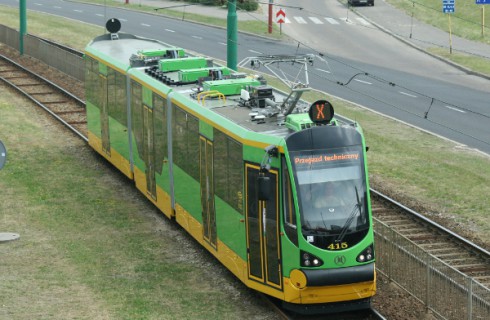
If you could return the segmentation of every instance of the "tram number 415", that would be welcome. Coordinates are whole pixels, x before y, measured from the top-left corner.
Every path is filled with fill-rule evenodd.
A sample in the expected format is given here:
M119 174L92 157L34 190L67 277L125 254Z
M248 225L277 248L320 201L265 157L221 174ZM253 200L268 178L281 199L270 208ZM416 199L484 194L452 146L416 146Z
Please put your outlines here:
M348 248L348 244L347 242L343 242L341 243L333 243L326 247L329 249L332 250L337 250L344 249Z

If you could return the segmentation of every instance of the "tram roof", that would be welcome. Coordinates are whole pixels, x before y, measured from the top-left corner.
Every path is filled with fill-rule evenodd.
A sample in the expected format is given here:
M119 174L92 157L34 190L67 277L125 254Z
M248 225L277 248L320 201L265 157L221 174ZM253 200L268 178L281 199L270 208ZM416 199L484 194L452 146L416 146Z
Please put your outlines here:
M164 48L174 47L173 46L157 40L142 38L127 34L120 33L117 40L111 39L111 34L105 34L94 39L88 46L86 51L93 55L100 56L104 55L108 63L124 69L126 71L130 69L130 58L139 51L146 50L158 50ZM241 95L227 95L224 104L222 99L212 98L207 98L202 102L202 107L212 111L249 131L265 134L271 136L281 137L293 132L284 125L280 125L276 117L265 118L262 122L252 121L250 114L253 110L247 107L239 106L238 101ZM184 96L190 101L199 104L195 97L191 96L195 92L196 84L191 84L173 85L160 82L161 84ZM131 72L135 74L140 73L139 77L142 79L154 79L148 75L144 74L144 71L147 67L132 68ZM272 88L275 101L279 103L286 99L287 95L284 93ZM166 72L168 78L178 78L178 71ZM222 66L211 62L214 67ZM185 52L189 56L194 56L187 52ZM306 101L299 102L306 105Z

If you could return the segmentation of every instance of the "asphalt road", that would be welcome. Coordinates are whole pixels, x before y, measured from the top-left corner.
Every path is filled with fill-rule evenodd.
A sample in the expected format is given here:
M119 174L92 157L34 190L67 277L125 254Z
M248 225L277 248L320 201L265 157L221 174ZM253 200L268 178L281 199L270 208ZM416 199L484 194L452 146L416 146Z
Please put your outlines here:
M339 24L321 25L300 23L296 19L282 29L297 41L282 42L239 33L238 42L238 62L250 56L278 54L312 53L317 56L313 66L309 66L309 82L312 87L353 102L476 149L490 154L490 86L488 80L468 75L403 44L370 27L350 13L337 2L314 1L326 6L320 9L312 7L302 12L322 12L313 16L324 20L333 19ZM113 8L58 0L37 0L27 2L28 9L57 15L97 25L104 26L107 19L115 17L122 21L121 31L155 39L226 61L226 30L157 16ZM282 71L294 78L299 72L299 66L285 66ZM18 0L0 0L0 3L18 7ZM302 6L313 5L313 1L301 1ZM305 21L315 21L305 16ZM427 118L423 116L429 111Z

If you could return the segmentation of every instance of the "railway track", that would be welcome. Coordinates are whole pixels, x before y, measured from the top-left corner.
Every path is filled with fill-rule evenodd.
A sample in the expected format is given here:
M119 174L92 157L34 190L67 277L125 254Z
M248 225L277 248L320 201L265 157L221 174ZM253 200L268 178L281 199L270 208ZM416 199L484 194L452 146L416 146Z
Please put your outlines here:
M81 100L56 84L32 72L18 64L12 60L2 55L0 58L0 79L45 110L70 129L81 138L87 141L87 125L85 111L85 102Z
M373 308L366 310L359 311L353 312L345 312L337 314L319 315L300 315L292 313L280 307L280 302L261 293L261 298L269 305L271 309L275 310L281 319L288 320L323 320L327 319L332 320L386 320L386 318Z
M386 196L376 191L371 189L373 201L373 215L376 222L380 222L389 226L418 245L432 255L438 258L457 270L485 286L490 288L490 253L484 249L463 238L423 216L407 208ZM23 94L54 117L82 139L87 141L87 128L84 102L63 88L44 78L37 75L4 56L0 54L0 79ZM384 319L378 312L372 310L369 316L363 315L343 315L343 319ZM284 319L302 319L286 314Z
M420 247L431 255L439 259L455 269L473 279L477 282L488 288L490 287L490 252L427 218L380 193L371 189L373 205L373 215L375 219L387 225Z

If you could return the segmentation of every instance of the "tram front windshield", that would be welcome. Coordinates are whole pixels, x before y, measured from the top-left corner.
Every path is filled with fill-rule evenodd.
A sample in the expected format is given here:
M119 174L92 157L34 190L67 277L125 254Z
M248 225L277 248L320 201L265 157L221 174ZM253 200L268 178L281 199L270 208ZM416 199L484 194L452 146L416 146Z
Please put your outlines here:
M291 159L294 168L301 216L302 231L303 235L324 235L344 237L345 235L366 229L368 225L366 202L366 190L365 175L363 167L363 155L361 146L321 150L296 151L291 153Z

